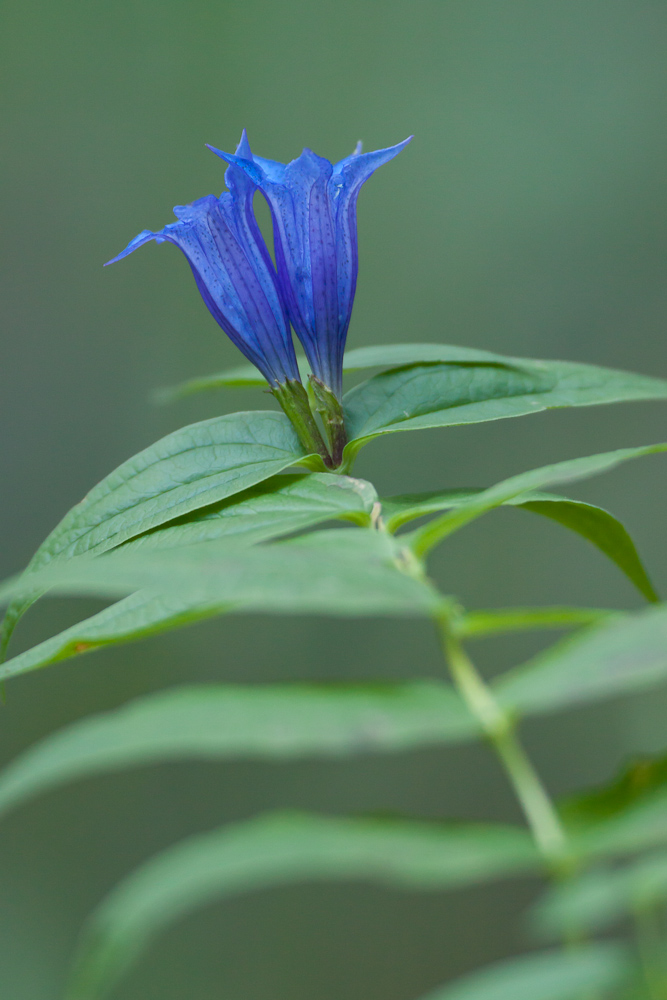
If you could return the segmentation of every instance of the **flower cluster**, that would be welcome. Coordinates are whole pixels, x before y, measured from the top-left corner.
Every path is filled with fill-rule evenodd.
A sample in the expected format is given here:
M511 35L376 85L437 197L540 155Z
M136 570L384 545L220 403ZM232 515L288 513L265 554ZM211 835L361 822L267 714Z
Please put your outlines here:
M360 143L353 154L334 165L306 148L296 160L286 164L253 156L245 132L234 155L209 147L229 164L224 177L228 188L219 198L210 195L173 210L178 220L157 232L143 230L111 263L120 259L150 240L171 242L183 251L192 269L199 290L213 317L245 356L261 371L290 417L295 420L294 397L302 417L308 423L307 398L301 382L290 331L290 323L304 348L324 410L340 410L343 356L354 297L358 270L356 204L361 186L379 166L396 156L410 140L386 149L363 154ZM272 214L276 264L275 268L254 216L252 201L257 189L265 196Z

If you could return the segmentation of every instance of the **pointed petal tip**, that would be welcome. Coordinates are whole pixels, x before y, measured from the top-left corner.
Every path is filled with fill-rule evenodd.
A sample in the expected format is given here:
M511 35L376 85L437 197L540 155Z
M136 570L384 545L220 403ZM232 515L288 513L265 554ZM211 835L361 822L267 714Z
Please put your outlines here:
M246 159L252 160L252 154L248 138L246 129L243 127L241 138L236 150L236 155Z
M231 154L227 154L221 150L209 143L205 143L205 146L216 155L224 159L228 159Z
M244 129L235 153L234 154L228 153L208 143L204 143L208 149L228 163L234 165L238 165L239 160L248 160L252 161L253 157L247 137L246 130Z
M147 242L158 237L158 234L148 230L144 230L131 240L125 248L118 254L103 264L105 267L122 259Z

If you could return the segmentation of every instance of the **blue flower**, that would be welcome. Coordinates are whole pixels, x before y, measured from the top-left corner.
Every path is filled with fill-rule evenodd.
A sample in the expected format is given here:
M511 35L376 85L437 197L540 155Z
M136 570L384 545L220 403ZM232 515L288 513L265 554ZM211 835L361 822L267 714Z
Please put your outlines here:
M353 305L358 270L356 204L360 188L376 169L400 153L410 139L386 149L362 154L360 143L354 153L334 165L306 148L295 161L284 164L254 156L251 152L245 134L235 156L209 147L230 164L239 166L267 199L272 213L277 270L281 291L291 323L304 349L314 376L339 399L341 394L343 353Z
M241 169L233 166L226 171L225 178L229 190L217 198L210 194L186 206L176 206L173 211L179 221L167 225L158 232L144 230L109 264L121 259L148 241L171 242L182 250L191 266L197 286L211 314L237 347L260 371L273 387L300 380L288 319L281 297L274 267L252 211L252 201L256 186ZM236 154L243 159L252 156L246 139L242 139Z

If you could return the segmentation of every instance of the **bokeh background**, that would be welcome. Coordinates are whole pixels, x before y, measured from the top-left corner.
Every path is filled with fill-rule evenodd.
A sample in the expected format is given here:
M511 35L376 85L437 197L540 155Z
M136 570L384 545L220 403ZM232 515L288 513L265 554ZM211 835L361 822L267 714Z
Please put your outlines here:
M2 119L2 568L3 576L19 569L66 510L115 465L177 426L221 412L273 405L260 391L229 390L158 409L149 400L154 388L239 363L234 349L208 315L178 251L153 245L107 271L100 266L143 227L158 228L171 219L171 206L223 188L222 166L203 143L232 149L244 125L258 154L290 160L305 144L334 160L346 155L360 137L368 150L416 135L411 147L367 184L359 205L361 272L349 343L354 346L407 340L449 342L514 354L589 361L667 376L665 344L667 195L667 6L660 0L319 0L113 0L5 0L1 15ZM333 812L383 810L435 817L518 819L502 775L484 748L459 748L337 763L173 765L82 782L22 809L0 826L0 995L12 1000L58 1000L80 923L111 885L143 859L190 833L283 804ZM168 932L116 993L121 1000L412 1000L447 977L528 946L521 914L537 886L513 881L503 886L428 896L350 885L292 886L213 905ZM247 618L212 621L178 634L95 654L9 683L0 713L0 758L5 761L60 725L150 691L194 681L437 676L442 670L433 635L420 623ZM667 437L664 404L547 413L492 425L392 437L365 450L356 469L386 493L485 484L538 464ZM557 602L633 607L640 601L617 571L584 542L523 511L497 511L453 538L435 559L434 571L443 586L471 607ZM605 779L630 755L664 748L667 698L654 694L540 720L524 729L526 740L552 791L561 794ZM666 591L665 462L657 456L572 489L571 494L606 505L630 526L658 584ZM102 606L91 601L53 600L34 608L15 638L17 651ZM477 657L489 674L519 661L552 636L478 644Z

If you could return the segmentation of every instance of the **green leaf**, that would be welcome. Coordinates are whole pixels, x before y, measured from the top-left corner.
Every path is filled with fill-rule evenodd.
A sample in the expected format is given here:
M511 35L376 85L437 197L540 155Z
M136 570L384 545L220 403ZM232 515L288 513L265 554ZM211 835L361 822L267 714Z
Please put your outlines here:
M363 528L343 528L313 533L287 541L246 548L224 539L194 546L142 551L122 548L99 558L82 557L52 564L26 578L22 576L0 586L0 601L19 596L36 584L42 592L50 588L59 593L118 596L147 588L139 593L6 662L0 670L0 677L6 679L96 646L126 641L227 611L353 616L381 615L429 616L442 611L444 599L429 583L415 575L398 540L382 532Z
M101 648L147 638L168 630L187 626L231 610L231 605L192 598L179 598L175 595L158 595L141 590L17 655L0 664L0 682L16 676Z
M225 538L236 545L246 545L266 540L335 518L367 520L376 499L375 489L363 480L337 475L315 473L303 476L294 475L276 476L217 505L212 505L128 542L121 548L124 553L145 550L182 546ZM8 661L5 668L0 666L0 675L7 677L53 663L98 647L147 637L171 628L187 625L229 610L217 602L202 604L176 595L162 596L140 592L75 625Z
M452 826L422 823L317 817L297 814L268 816L191 838L151 860L114 889L94 915L84 938L68 996L69 1000L91 1000L102 996L136 960L154 937L185 914L213 900L250 890L314 879L361 879L399 887L432 891L538 869L539 860L528 833L515 827Z
M574 628L601 623L619 614L605 609L582 608L557 606L555 607L516 608L485 610L466 613L454 620L454 631L460 637L465 639L494 636L519 631L529 631L543 629Z
M655 601L659 599L631 538L623 524L607 511L595 505L547 493L532 491L492 505L489 510L501 506L512 506L524 509L549 518L584 537L617 565L648 600ZM461 489L452 491L440 491L391 497L382 501L382 513L389 531L395 531L401 526L419 517L476 503L484 491L480 489Z
M265 541L331 520L345 518L365 525L369 523L372 510L378 499L374 487L366 481L346 476L323 473L287 474L273 477L260 484L215 504L189 514L126 543L124 551L188 545L225 538L249 544Z
M605 622L582 633L566 638L523 665L513 669L501 677L495 685L496 694L502 702L520 713L537 713L554 711L564 707L622 693L646 689L667 679L667 605L663 604Z
M631 537L621 522L605 509L584 502L568 500L546 494L542 495L536 494L535 499L513 500L509 503L551 519L584 537L615 563L648 601L657 603L660 599L642 562Z
M347 351L344 358L343 369L345 373L367 368L404 366L422 362L465 362L510 363L521 366L521 359L512 359L485 351L448 345L428 344L396 344L365 347ZM191 379L174 387L158 390L155 395L157 402L166 403L203 391L208 391L226 387L266 386L266 381L253 365L243 365L220 373ZM304 356L298 356L298 363L302 375L308 373L309 367Z
M629 448L568 460L528 471L511 477L460 502L454 509L412 533L412 548L421 557L447 536L488 511L514 500L535 502L535 496L522 496L552 485L582 480L608 471L629 460L666 451L667 443ZM632 559L632 549L628 549L623 535L607 526L607 534L597 521L598 527L590 540L606 546L605 550L638 584L643 579ZM578 519L570 512L566 519L579 525L577 530L585 534L586 524L584 519Z
M460 742L479 736L479 726L455 692L447 683L425 682L352 687L289 685L258 687L211 685L179 688L138 699L112 712L87 718L51 735L18 757L0 775L0 814L10 810L33 796L75 779L126 768L172 760L234 758L292 759L305 756L338 757L364 753L401 751L417 747Z
M614 944L584 945L572 951L549 951L507 960L474 972L442 988L428 994L423 1000L578 1000L612 988L630 977L632 967L626 949Z
M375 613L384 614L425 615L439 612L443 599L425 579L414 574L399 542L385 533L365 528L341 528L315 532L286 541L251 547L239 547L227 540L167 549L114 551L101 557L81 557L67 561L56 561L27 577L22 575L0 586L0 601L22 595L35 585L64 594L117 596L149 586L155 594L223 604L241 610L286 613L307 613L358 616Z
M584 826L618 816L629 808L639 805L667 788L667 755L655 757L643 756L635 759L617 776L609 783L569 799L560 809L569 825Z
M350 444L347 449L354 455L362 445L383 434L399 431L439 427L471 422L467 417L467 411L473 406L478 420L495 419L512 399L535 399L554 388L555 379L542 368L515 367L509 364L481 362L456 362L412 365L387 371L372 377L346 394L343 401ZM530 412L524 403L519 403L520 412Z
M492 361L416 364L378 374L348 392L344 398L350 442L348 452L349 459L364 445L377 436L394 432L474 423L524 415L556 407L582 406L625 401L667 398L667 380L581 364L497 357Z
M288 419L281 413L268 411L239 413L215 418L185 427L167 436L124 463L92 489L82 501L69 511L37 551L28 568L29 574L56 559L87 553L101 553L161 524L240 492L305 459L305 454ZM4 622L2 648L5 649L13 630L21 616L40 594L38 586L9 609Z
M605 858L634 853L667 843L667 791L660 790L635 803L613 817L592 824L588 827L582 825L576 828L576 841L579 851L585 856Z
M533 910L532 917L539 931L550 935L578 931L598 932L630 914L653 908L667 899L667 853L661 851L619 868L600 868L579 876L577 880L571 880L555 885Z
M608 857L640 851L667 843L667 757L640 759L634 762L611 784L567 800L561 807L561 814L580 852L593 857Z

